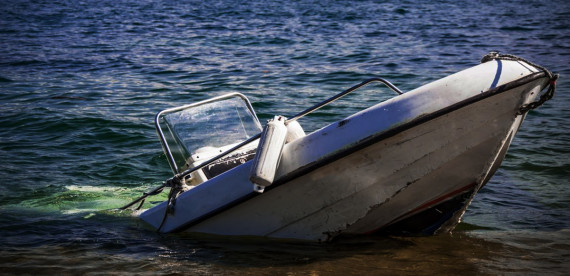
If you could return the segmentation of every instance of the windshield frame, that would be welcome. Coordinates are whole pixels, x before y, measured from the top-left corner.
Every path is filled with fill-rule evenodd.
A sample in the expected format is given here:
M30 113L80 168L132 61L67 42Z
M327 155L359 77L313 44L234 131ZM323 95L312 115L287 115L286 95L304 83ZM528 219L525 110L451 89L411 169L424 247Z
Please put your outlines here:
M233 98L237 98L242 100L249 111L253 119L254 123L261 133L262 128L261 124L249 100L243 94L236 92L231 93L194 103L177 107L166 109L158 113L155 117L155 127L164 151L170 166L174 174L180 173L180 168L174 155L172 147L176 147L176 152L181 152L181 149L192 150L197 150L195 149L186 149L185 145L178 144L176 137L177 133L170 129L165 119L167 115L203 105L226 100ZM166 129L170 138L167 137L162 129ZM175 144L171 144L174 140ZM190 151L188 154L192 154ZM171 143L168 142L170 139Z

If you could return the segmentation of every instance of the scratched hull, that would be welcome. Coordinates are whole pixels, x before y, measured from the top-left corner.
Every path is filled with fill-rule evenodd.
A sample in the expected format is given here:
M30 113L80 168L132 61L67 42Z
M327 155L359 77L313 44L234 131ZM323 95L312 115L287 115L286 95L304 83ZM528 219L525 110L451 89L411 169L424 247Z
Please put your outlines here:
M513 111L519 102L510 102L510 112L502 113L504 105L494 109L494 98L487 103L482 103L468 107L410 129L402 133L369 146L269 191L194 227L191 231L225 234L235 233L284 238L297 238L313 240L328 240L339 234L363 234L376 232L433 206L451 199L459 194L472 192L482 185L486 175L509 136L520 120L513 117ZM402 233L419 233L430 234L425 229L400 229ZM475 119L468 115L477 109L486 115ZM427 229L437 222L425 222ZM434 228L432 233L438 230L446 220Z
M250 161L214 178L181 195L177 200L175 213L167 215L162 232L188 231L227 235L244 235L311 240L329 240L341 234L364 234L382 231L396 231L404 233L437 233L451 230L459 220L473 196L489 179L500 164L514 135L522 123L524 115L517 115L520 106L534 100L547 81L545 76L532 67L514 62L504 62L502 69L493 62L488 62L427 85L353 115L285 145L275 182L262 193L254 193L249 179ZM156 228L162 223L166 203L145 211L140 217ZM426 219L420 215L431 211L445 214ZM489 90L491 80L499 86Z
M476 192L485 185L496 170L504 157L513 137L523 121L523 115L515 116L510 112L505 112L508 107L506 99L502 99L501 107L489 102L471 106L440 119L432 125L437 129L446 131L442 136L455 137L447 143L438 143L439 149L431 152L422 152L426 154L412 162L420 164L420 169L427 167L434 168L430 172L416 181L401 186L402 190L387 201L374 207L366 216L349 227L345 232L362 233L380 232L410 234L433 234L452 230L459 221ZM466 117L471 111L480 111L491 117L480 115L476 120L473 115L465 123L471 124L468 129L452 122ZM430 125L426 125L422 128L430 128ZM417 140L418 145L423 141Z

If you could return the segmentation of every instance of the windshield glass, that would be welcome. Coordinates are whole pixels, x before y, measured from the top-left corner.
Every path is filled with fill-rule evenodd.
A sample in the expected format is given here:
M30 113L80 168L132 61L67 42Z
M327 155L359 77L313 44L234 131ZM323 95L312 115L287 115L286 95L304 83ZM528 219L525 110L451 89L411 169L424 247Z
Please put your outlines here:
M220 147L241 142L259 133L261 129L256 117L248 108L245 101L238 96L187 108L182 110L164 115L168 129L183 146L188 154L194 154L196 150L205 147Z

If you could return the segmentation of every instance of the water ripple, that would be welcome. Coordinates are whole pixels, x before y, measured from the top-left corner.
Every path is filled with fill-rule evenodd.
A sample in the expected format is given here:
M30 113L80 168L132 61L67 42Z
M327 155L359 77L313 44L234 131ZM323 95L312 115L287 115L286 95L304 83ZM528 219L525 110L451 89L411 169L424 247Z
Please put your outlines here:
M570 67L569 2L480 1L475 9L468 2L328 1L180 1L35 1L21 0L4 2L0 14L0 181L0 243L4 246L0 260L2 271L80 274L96 271L104 272L219 274L304 274L308 271L361 274L382 271L392 274L409 274L441 268L445 274L468 271L485 274L560 272L568 252L570 149L570 93ZM518 54L561 74L556 98L530 113L496 176L477 196L465 216L467 235L405 240L384 239L356 245L334 245L330 248L289 245L285 247L257 245L243 249L241 245L200 244L201 237L158 237L129 214L104 211L122 204L171 175L152 126L155 113L167 107L190 103L228 92L242 92L250 98L262 121L276 114L292 115L369 77L382 76L406 91L476 64L483 55L492 50ZM366 89L300 120L305 130L314 130L391 96L390 91ZM269 259L271 268L259 267Z

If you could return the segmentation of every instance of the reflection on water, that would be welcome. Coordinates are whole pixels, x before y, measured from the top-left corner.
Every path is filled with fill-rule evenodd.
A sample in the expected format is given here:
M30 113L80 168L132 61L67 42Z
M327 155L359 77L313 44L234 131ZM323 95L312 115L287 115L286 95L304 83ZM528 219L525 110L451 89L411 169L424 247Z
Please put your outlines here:
M33 230L42 222L38 221L28 230L20 230L21 237L27 236L28 243L17 242L5 244L0 260L0 269L14 273L81 274L92 272L103 273L162 273L208 274L317 275L337 275L358 274L385 275L482 274L509 273L540 273L544 271L562 272L569 268L567 261L570 250L570 236L568 230L549 232L505 232L480 230L468 232L457 231L453 234L430 237L391 237L375 236L343 238L327 244L245 237L226 237L185 233L162 236L154 233L134 219L125 225L125 217L114 214L98 214L93 217L68 217L60 222L70 222L69 218L73 218L82 223L71 223L69 231L54 236L53 242L34 242L33 236L46 233ZM96 229L99 223L119 223L121 232L107 228ZM57 226L50 222L43 229Z

